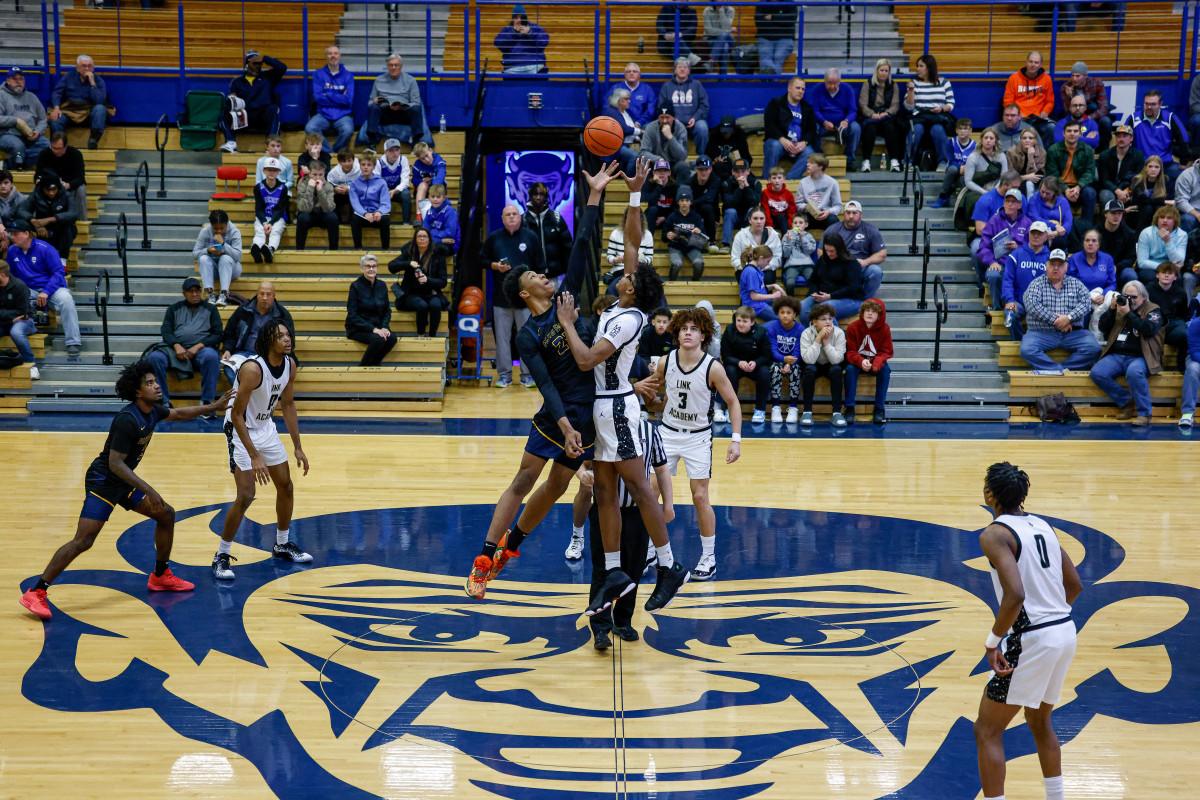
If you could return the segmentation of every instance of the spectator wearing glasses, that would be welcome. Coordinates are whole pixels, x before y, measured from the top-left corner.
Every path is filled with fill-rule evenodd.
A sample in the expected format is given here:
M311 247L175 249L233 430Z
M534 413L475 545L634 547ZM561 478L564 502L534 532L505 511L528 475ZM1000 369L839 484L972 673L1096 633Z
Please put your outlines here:
M1182 164L1192 161L1189 138L1184 124L1179 117L1163 109L1162 93L1156 89L1145 92L1142 113L1129 116L1128 123L1133 128L1135 145L1147 159L1154 155L1161 159L1166 174L1173 182L1183 170Z
M1147 377L1160 374L1164 332L1162 311L1148 299L1148 293L1141 281L1129 281L1101 316L1099 327L1106 340L1100 359L1089 373L1092 381L1120 407L1117 420L1132 420L1135 426L1148 426L1151 420L1152 400ZM1124 376L1129 388L1122 387L1115 379Z
M1101 80L1088 75L1088 64L1079 60L1072 65L1069 79L1060 84L1060 98L1063 109L1070 109L1072 101L1077 97L1083 97L1085 102L1084 114L1097 126L1099 133L1098 143L1093 145L1099 153L1107 150L1110 144L1113 127L1110 117L1106 88ZM1091 141L1086 142L1091 145Z
M650 86L641 80L641 68L636 62L630 62L625 65L624 72L624 79L616 83L609 89L608 98L609 105L615 108L612 98L614 92L618 89L625 89L629 94L628 112L638 127L644 127L650 124L656 117L657 94Z
M345 327L348 337L367 346L358 366L378 366L395 345L397 336L390 330L391 308L388 288L383 281L378 279L378 259L368 252L360 260L361 275L350 285L347 302L347 312Z
M86 124L90 127L88 149L97 149L109 116L108 95L104 80L95 73L95 63L89 55L82 54L77 57L75 71L66 73L51 93L51 108L48 114L50 129L59 132L64 131L67 124Z

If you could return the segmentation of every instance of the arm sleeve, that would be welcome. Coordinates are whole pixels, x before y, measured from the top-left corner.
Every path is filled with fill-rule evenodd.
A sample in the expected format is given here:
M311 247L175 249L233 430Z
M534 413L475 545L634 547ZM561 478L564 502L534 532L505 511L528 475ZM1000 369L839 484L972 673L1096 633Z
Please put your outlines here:
M446 286L448 282L447 273L447 267L445 257L439 252L435 252L431 261L429 270L427 274L428 280L428 284L435 292L441 292Z
M348 194L354 214L362 217L366 213L362 204L362 199L359 194L364 190L357 180L350 184L350 189Z
M1190 213L1194 208L1190 200L1191 195L1195 191L1197 182L1195 170L1184 170L1177 180L1175 187L1175 193L1174 197L1176 206L1181 215Z
M1027 316L1048 323L1052 323L1056 316L1051 314L1042 301L1046 282L1034 280L1027 288L1022 299Z
M1002 105L1005 106L1013 104L1016 98L1016 85L1017 77L1015 73L1008 78L1006 83L1002 101Z
M831 364L840 364L845 360L846 354L846 341L844 331L839 327L835 326L828 342L821 348Z
M830 211L831 215L837 215L842 213L843 209L840 191L840 184L837 179L833 179L833 184L831 189L830 198L831 202Z
M1076 280L1077 286L1073 286L1076 293L1076 304L1068 314L1074 323L1079 323L1086 324L1090 316L1092 307L1091 298L1089 293L1085 286L1080 282Z
M1117 275L1118 269L1113 261L1113 268L1105 284L1102 288L1106 294L1111 291L1117 291ZM1107 255L1102 253L1101 253L1101 255Z
M235 262L240 262L242 257L242 240L240 232L231 221L227 226L226 233L224 237L224 250L225 254L230 256Z
M444 159L439 159L435 164L434 176L431 184L446 184L446 164Z
M623 244L618 240L618 236L623 236L619 227L612 230L609 235L606 257L607 262L610 266L614 266L620 263L623 253ZM569 265L567 280L570 280L570 267Z
M555 421L565 416L565 410L560 396L554 384L548 369L539 350L535 339L528 329L522 328L517 335L517 348L522 362L527 368L534 379L544 401L546 409Z
M587 205L577 222L576 227L578 234L575 244L571 247L562 288L577 298L584 281L590 271L587 255L594 231L599 211L599 206ZM610 234L608 254L611 261L614 251L614 243ZM618 252L617 259L619 261L623 248Z
M799 354L803 362L807 364L817 364L823 347L817 343L813 326L806 327L800 338L799 347Z
M769 323L765 331L767 341L771 356L774 361L783 362L784 356L779 349L778 335L774 335Z
M57 83L52 91L50 102L52 107L59 107L65 95L66 85L65 86L69 74L64 76ZM1196 91L1194 83L1193 85L1193 93Z
M696 118L702 120L707 120L710 112L709 98L706 90L703 85L697 81L695 84L697 89L698 103L696 114Z
M955 95L951 82L947 79L943 79L943 82L945 94L945 104L949 105L953 108L956 104ZM1050 97L1051 108L1053 108L1053 94Z
M1003 303L1016 302L1016 265L1015 256L1011 254L1005 259L1003 273L1002 296Z
M192 253L193 258L197 258L207 251L208 236L206 234L207 225L199 231Z
M1181 228L1173 230L1170 240L1167 244L1167 258L1175 263L1181 261L1185 258L1187 245L1187 236Z
M362 317L359 311L358 297L355 285L352 283L349 289L346 308L347 307L346 328L351 331L357 330L362 331L371 331L375 326Z
M287 71L288 67L285 63L275 58L268 56L264 56L263 61L272 67L267 76L268 81L275 85L277 85Z

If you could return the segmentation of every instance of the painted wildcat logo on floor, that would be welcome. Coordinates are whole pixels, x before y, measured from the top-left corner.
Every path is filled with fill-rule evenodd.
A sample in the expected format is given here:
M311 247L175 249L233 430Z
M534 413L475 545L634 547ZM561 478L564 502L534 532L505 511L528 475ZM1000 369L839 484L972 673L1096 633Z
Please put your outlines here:
M612 791L614 734L611 656L596 655L582 616L589 568L565 564L555 531L569 530L569 507L558 507L479 603L463 596L461 571L474 554L492 508L471 506L360 511L298 520L291 529L315 560L311 569L242 557L234 583L217 585L203 565L175 569L198 587L185 595L147 595L144 574L153 564L153 522L137 523L117 540L120 554L141 573L75 570L56 583L103 587L128 596L129 630L104 630L88 622L88 606L55 607L41 654L22 682L23 696L45 707L75 713L149 707L181 736L227 749L253 762L279 797L494 797L560 800ZM720 550L719 582L689 585L667 613L635 617L644 639L622 648L625 765L632 796L713 800L795 796L795 784L780 781L780 759L802 759L830 784L869 786L876 797L970 799L979 792L971 722L985 678L980 644L994 600L974 531L864 515L718 507L718 529L741 531ZM1073 668L1055 720L1064 744L1098 714L1151 726L1200 721L1200 679L1195 671L1200 591L1162 583L1102 582L1124 559L1124 550L1105 534L1063 520L1050 520L1086 548L1079 568L1087 588L1073 611L1083 645L1100 642L1107 652ZM79 645L82 636L161 637L166 631L195 665L191 672L135 658L114 677L100 681ZM242 680L253 680L255 698L274 698L275 708L218 712L198 687L218 669L233 696ZM180 511L176 541L219 532L223 505ZM1115 633L1109 624L1136 603L1154 603L1157 629ZM1126 687L1119 678L1134 661L1155 664L1162 679L1150 693ZM1005 736L1010 759L1033 752L1032 737L1020 726ZM268 553L274 527L245 529L240 541ZM694 530L691 507L679 509L687 530Z

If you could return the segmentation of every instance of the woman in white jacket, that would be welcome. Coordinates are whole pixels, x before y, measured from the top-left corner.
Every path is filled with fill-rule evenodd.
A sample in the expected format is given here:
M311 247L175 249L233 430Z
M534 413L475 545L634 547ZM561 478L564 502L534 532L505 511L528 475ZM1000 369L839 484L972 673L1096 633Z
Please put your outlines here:
M606 256L607 263L613 268L623 268L624 246L624 226L631 207L627 206L620 225L616 226L609 235ZM654 246L653 235L647 228L643 214L642 238L639 249L639 266L651 266L653 261ZM638 213L642 213L639 208Z
M731 263L736 274L740 274L743 265L743 254L748 248L759 245L765 245L771 249L773 258L764 270L764 277L767 284L775 282L776 271L781 268L782 258L782 242L778 233L772 228L766 225L766 213L760 208L755 208L749 215L749 225L735 233L731 247Z
M810 323L800 337L800 353L803 364L802 382L804 410L799 424L813 426L812 411L817 377L826 376L829 380L832 412L831 424L836 427L846 427L847 423L842 413L842 382L846 348L845 332L836 324L836 313L832 307L824 304L818 304L809 311Z

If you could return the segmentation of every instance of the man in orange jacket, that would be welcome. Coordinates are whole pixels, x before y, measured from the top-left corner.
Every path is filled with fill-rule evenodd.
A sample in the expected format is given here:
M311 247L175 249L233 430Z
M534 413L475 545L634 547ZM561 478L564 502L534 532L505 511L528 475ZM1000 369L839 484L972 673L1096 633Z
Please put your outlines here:
M1044 147L1049 148L1053 142L1054 124L1050 117L1055 105L1055 99L1051 78L1042 67L1042 54L1037 51L1032 51L1028 54L1025 67L1012 74L1007 80L1003 101L1004 105L1015 104L1020 108L1023 119L1035 128L1041 137Z

